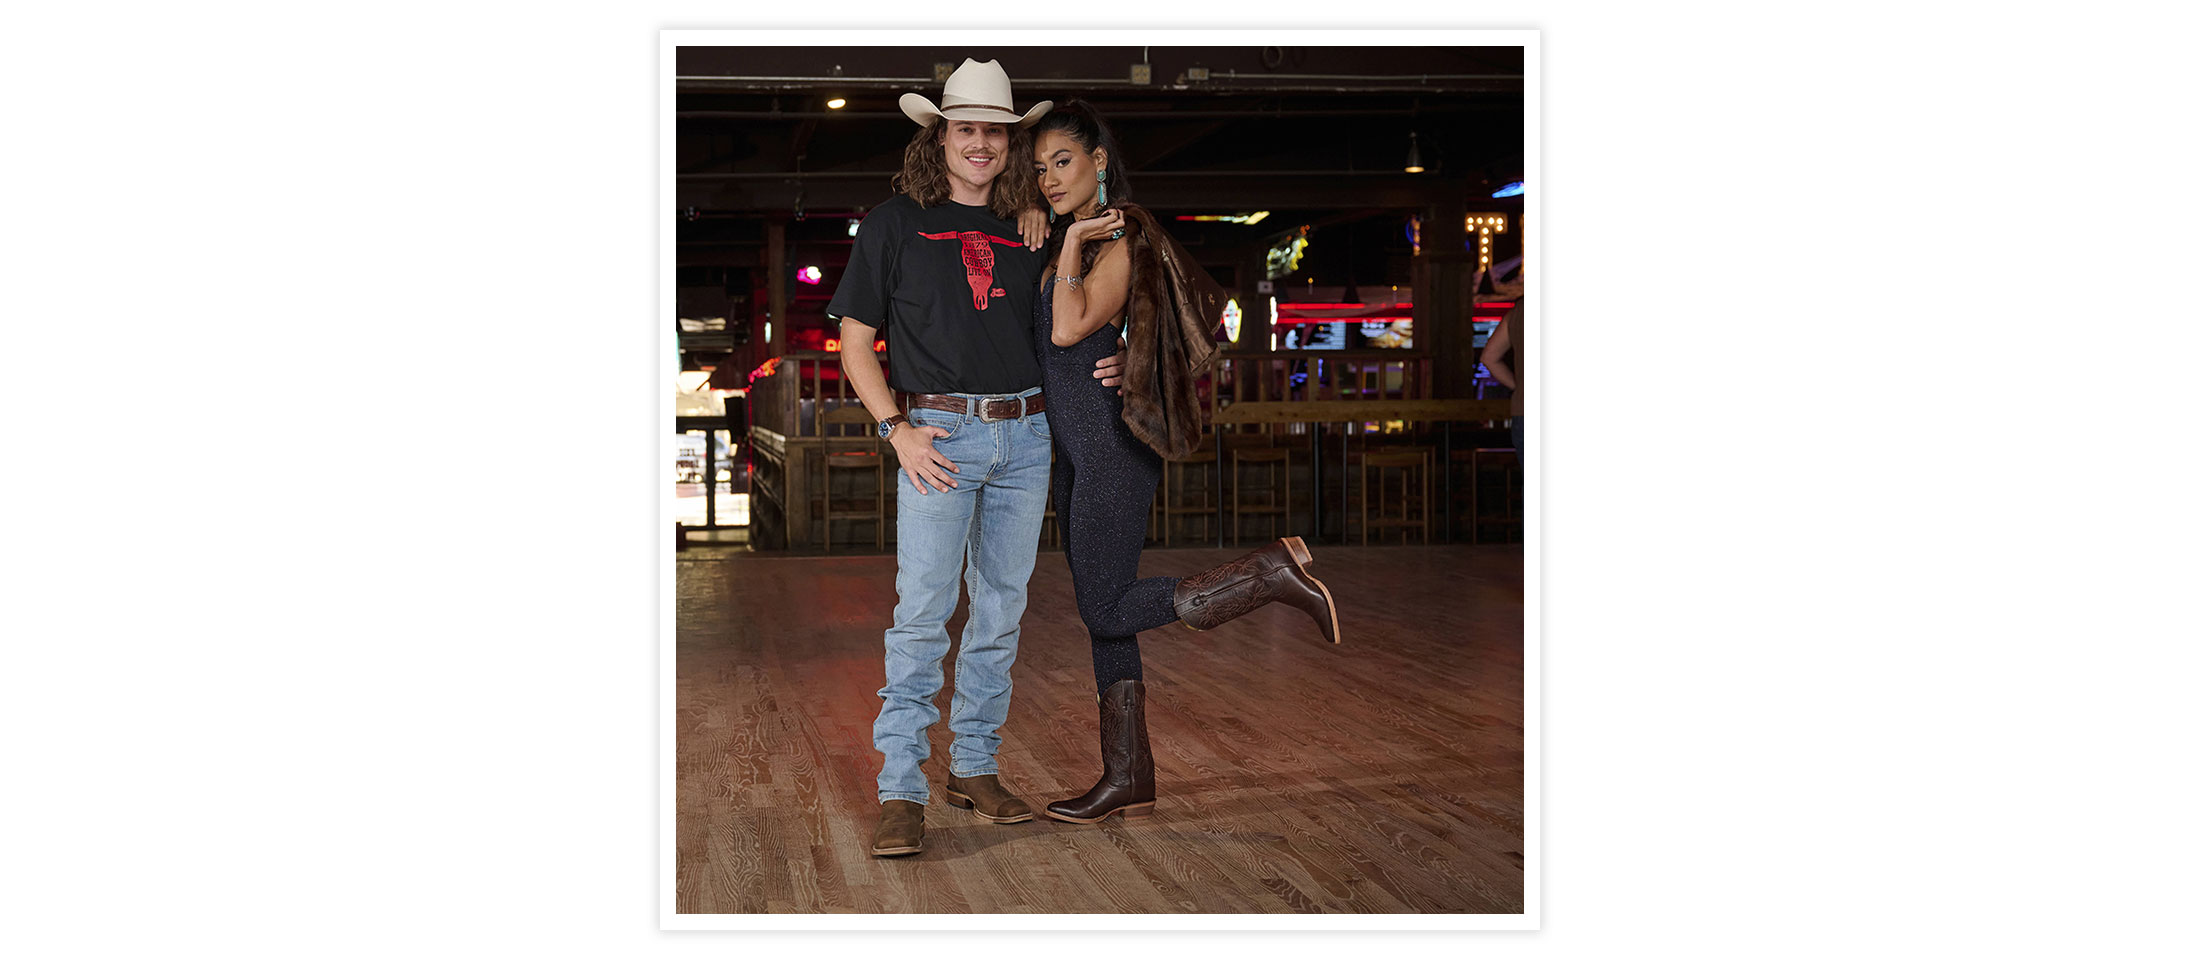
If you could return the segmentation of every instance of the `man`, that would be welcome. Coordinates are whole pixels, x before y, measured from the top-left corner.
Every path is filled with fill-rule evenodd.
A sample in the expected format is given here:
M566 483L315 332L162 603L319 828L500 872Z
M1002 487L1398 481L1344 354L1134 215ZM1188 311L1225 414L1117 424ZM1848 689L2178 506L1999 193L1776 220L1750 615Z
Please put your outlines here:
M901 97L902 110L922 127L906 150L894 197L870 211L860 226L846 273L826 311L841 322L841 367L898 457L896 608L885 638L885 683L873 741L883 760L877 784L882 816L871 847L875 857L920 853L929 788L921 765L929 756L928 728L940 718L932 702L942 686L948 621L966 581L972 604L956 662L947 797L987 822L1003 824L1031 821L1033 809L1001 784L995 757L1010 701L1010 678L1049 488L1051 441L1033 336L1035 286L1043 264L1010 220L1036 205L1029 150L1018 132L1052 109L1050 100L1014 113L1010 81L999 63L967 60L947 79L940 106L913 92ZM873 349L880 331L888 333L889 383ZM1113 376L1120 354L1094 374ZM895 392L907 393L908 410L896 404Z

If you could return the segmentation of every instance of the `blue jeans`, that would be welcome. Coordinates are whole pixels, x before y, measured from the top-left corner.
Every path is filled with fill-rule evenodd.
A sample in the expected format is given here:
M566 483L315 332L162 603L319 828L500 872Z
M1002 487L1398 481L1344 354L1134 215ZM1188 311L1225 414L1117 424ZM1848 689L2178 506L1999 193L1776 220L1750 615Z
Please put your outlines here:
M910 424L949 430L933 447L955 465L955 488L922 492L898 472L896 605L893 626L885 634L885 685L878 693L884 702L874 726L874 745L884 759L878 782L879 798L928 802L928 783L920 766L931 754L927 729L940 718L933 701L943 684L942 663L950 645L945 625L958 602L958 583L967 585L971 607L956 660L949 773L964 778L997 773L998 729L1008 716L1013 666L1049 490L1051 438L1045 413L991 423L977 416L918 408L909 410Z

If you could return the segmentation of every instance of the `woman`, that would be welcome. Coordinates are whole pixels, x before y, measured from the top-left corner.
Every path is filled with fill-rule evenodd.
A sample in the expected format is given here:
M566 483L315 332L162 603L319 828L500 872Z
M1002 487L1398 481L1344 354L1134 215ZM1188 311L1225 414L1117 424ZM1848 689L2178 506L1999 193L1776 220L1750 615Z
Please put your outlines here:
M1305 571L1311 557L1298 537L1281 539L1239 559L1188 578L1136 576L1163 455L1180 458L1199 444L1203 410L1194 393L1194 377L1211 358L1220 291L1142 208L1127 203L1130 192L1120 150L1104 120L1087 103L1074 99L1059 105L1032 129L1037 180L1053 219L1035 317L1035 333L1056 456L1052 492L1080 612L1090 632L1101 719L1102 777L1086 794L1047 806L1049 818L1092 824L1120 811L1127 817L1151 814L1156 792L1144 718L1145 695L1136 633L1178 621L1202 631L1271 602L1285 602L1309 613L1332 643L1339 640L1333 603L1325 586ZM1129 340L1122 396L1093 378L1091 370L1126 334Z

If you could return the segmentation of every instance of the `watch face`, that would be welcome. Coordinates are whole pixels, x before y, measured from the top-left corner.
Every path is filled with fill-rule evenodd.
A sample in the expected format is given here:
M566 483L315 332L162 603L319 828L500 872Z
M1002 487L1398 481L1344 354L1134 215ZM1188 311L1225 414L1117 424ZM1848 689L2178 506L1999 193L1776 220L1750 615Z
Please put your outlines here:
M883 421L878 424L878 434L883 439L889 438L893 428L893 424Z

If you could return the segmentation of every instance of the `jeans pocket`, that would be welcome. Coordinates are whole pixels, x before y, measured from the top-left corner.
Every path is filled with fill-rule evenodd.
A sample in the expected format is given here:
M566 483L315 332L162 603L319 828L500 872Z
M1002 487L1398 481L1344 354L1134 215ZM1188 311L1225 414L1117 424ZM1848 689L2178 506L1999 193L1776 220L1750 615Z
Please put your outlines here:
M945 431L946 435L933 438L935 443L943 442L960 433L968 415L950 413L942 411L924 411L909 413L909 422L913 425L923 427L935 427Z
M1029 429L1037 436L1042 439L1051 440L1051 427L1046 414L1042 412L1027 415L1025 419Z

